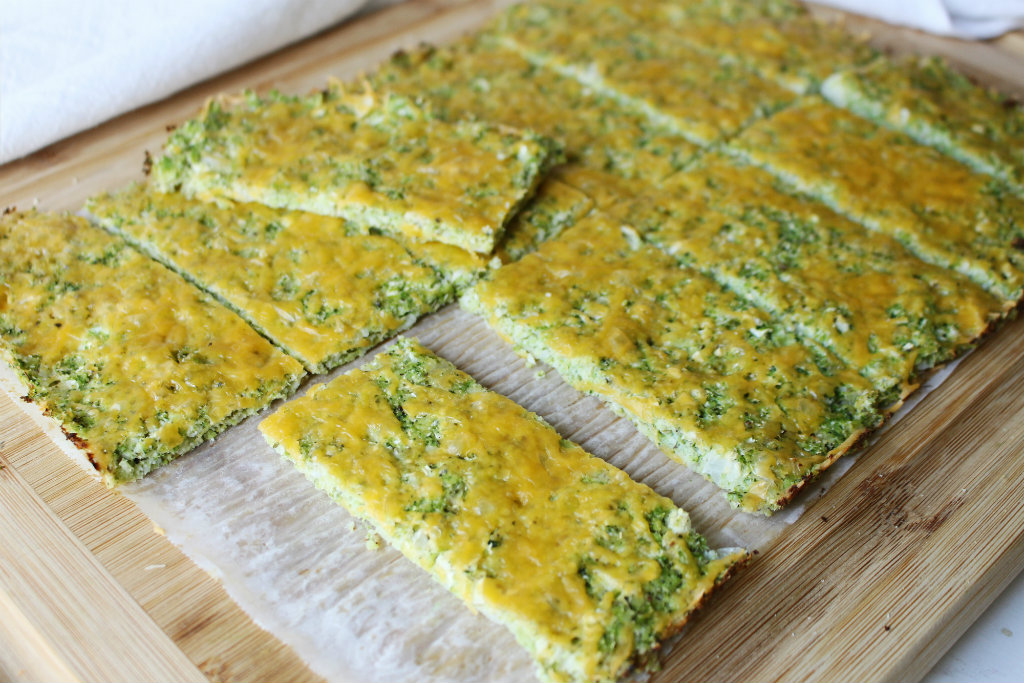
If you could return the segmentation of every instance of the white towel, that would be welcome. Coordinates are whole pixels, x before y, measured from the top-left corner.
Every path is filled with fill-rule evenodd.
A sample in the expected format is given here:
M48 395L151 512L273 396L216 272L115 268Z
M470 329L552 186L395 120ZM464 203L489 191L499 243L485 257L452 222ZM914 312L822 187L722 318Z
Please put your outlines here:
M338 22L367 5L367 0L5 0L0 15L0 163L23 156L41 147L260 56Z
M889 23L911 27L942 35L970 39L987 39L1024 26L1024 0L813 0L819 3L833 6L844 10L878 18Z
M394 0L136 0L5 0L0 16L0 163L12 160L120 114L153 101L339 22L365 6L387 4ZM818 0L848 10L942 34L982 39L1024 25L1024 0Z

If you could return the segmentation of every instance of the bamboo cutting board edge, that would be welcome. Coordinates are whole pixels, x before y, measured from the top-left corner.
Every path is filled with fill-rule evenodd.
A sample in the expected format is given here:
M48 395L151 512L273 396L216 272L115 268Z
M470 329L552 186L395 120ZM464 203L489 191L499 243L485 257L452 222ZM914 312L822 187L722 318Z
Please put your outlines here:
M109 573L110 582L85 581L73 566L58 566L65 585L84 596L96 595L101 599L91 617L83 612L70 615L95 628L106 641L81 640L77 651L62 653L53 649L53 642L63 640L52 631L42 634L32 630L0 628L0 680L142 680L148 671L150 680L181 680L143 662L133 669L118 663L123 654L116 648L110 650L107 629L125 624L124 611L137 619L136 609L148 615L181 655L201 671L203 681L279 680L321 682L291 650L258 626L229 597L221 584L191 561L127 498L106 488L97 477L83 469L62 447L72 448L52 421L35 408L3 395L0 404L0 483L8 476L23 481L26 487L9 492L10 497L0 503L6 511L44 507L39 516L52 515L72 540L64 545L81 544L93 562ZM57 615L67 608L45 591L34 591L35 602L11 604L0 621L17 624ZM0 554L5 564L40 542L38 537L12 537L5 532ZM16 597L25 590L0 579L0 592ZM107 663L107 670L90 668L90 659ZM116 591L127 591L118 601L110 599ZM69 551L63 545L49 548L56 553ZM153 638L155 648L165 645L161 639Z
M211 680L316 679L292 652L254 625L213 580L175 550L128 500L107 491L72 464L17 405L0 405L0 458L7 456L11 439L28 439L28 449L9 466L30 485L61 522ZM367 68L396 48L426 38L445 40L469 28L507 2L461 3L430 0L400 6L332 31L57 144L21 161L0 168L0 204L23 203L36 196L45 208L76 208L82 196L120 183L137 174L142 162L104 166L123 147L156 149L163 136L162 123L185 118L206 95L253 85L262 89L284 82L298 90L322 83L320 73L343 61L349 70ZM772 587L771 571L781 574L807 555L829 562L851 551L848 543L864 510L847 510L841 518L831 511L839 500L850 502L897 454L911 436L936 444L962 414L995 409L978 395L987 387L1000 397L1002 409L1017 415L1021 407L999 382L1024 381L1024 372L998 352L1012 347L1019 356L1020 323L995 335L965 366L975 373L992 372L994 379L979 389L962 368L919 407L943 425L898 426L866 453L829 496L817 502L776 544L770 547L696 619L681 648L706 647L707 663L719 661L723 634L745 633L753 641L767 632L779 634L780 623L731 624L717 617L730 605L747 603L750 591ZM880 657L864 656L867 666L839 662L847 668L816 669L813 659L825 660L858 622L846 623L827 638L787 645L786 653L812 652L787 663L754 657L742 666L733 657L732 668L701 668L679 653L669 657L663 677L722 678L727 670L742 678L851 677L875 680L918 679L1014 576L1024 554L1020 516L1006 518L996 557L985 557L967 588L936 603L943 620L932 614L919 622L913 643ZM1022 93L1024 85L1013 69L1024 53L1018 36L1009 36L993 44L965 44L956 61L995 84ZM948 41L852 17L850 27L874 29L880 43L935 53L951 49ZM153 588L153 571L177 574L185 594ZM970 507L962 505L942 522L971 525ZM851 615L877 619L869 589L863 602ZM117 537L125 527L130 549L143 551L134 559L126 559ZM971 435L952 430L949 440L966 439ZM832 520L826 534L818 517ZM11 661L0 658L0 675ZM919 469L927 459L913 461ZM837 531L838 519L848 520Z

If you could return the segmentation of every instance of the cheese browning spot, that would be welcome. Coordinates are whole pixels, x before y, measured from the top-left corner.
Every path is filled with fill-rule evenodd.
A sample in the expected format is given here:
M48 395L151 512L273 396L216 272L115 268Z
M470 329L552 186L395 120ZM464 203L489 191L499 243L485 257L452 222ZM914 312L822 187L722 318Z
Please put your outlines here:
M736 550L714 551L691 527L685 511L560 436L551 427L511 401L488 390L414 342L401 339L372 363L311 391L259 425L267 440L355 515L369 521L382 536L474 608L507 626L536 659L540 677L549 681L614 681L634 662L650 657L661 638L679 629L694 608L746 553Z

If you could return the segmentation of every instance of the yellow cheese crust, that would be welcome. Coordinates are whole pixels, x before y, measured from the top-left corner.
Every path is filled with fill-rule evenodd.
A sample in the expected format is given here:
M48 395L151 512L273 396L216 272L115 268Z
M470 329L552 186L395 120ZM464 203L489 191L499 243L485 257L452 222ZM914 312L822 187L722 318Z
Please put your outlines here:
M57 420L110 483L135 479L292 391L304 373L297 362L282 354L241 320L171 272L78 217L32 212L13 212L0 221L0 349L29 389L28 398Z
M428 115L405 98L347 91L335 83L327 91L299 98L274 93L263 99L252 94L210 101L199 116L174 131L153 168L157 189L168 191L180 187L185 194L204 200L219 196L239 201L336 216L416 239L441 241L473 251L491 253L509 218L533 192L546 167L559 156L552 142L535 134L478 123L447 124Z
M552 365L574 387L597 395L622 412L665 451L723 487L732 502L748 510L770 513L789 498L793 491L844 452L863 431L877 425L890 398L876 392L868 381L825 352L800 345L777 321L655 248L642 243L635 230L602 213L593 213L536 252L498 270L463 295L461 305L486 317L490 325L524 350Z
M596 57L611 43L625 48L632 58L622 65L624 74L638 62L654 58L677 63L682 71L697 51L702 56L697 62L710 67L708 75L716 73L715 62L737 66L734 78L742 80L747 74L798 93L815 91L830 74L869 62L878 54L863 39L855 38L839 27L816 20L799 3L738 0L711 0L620 2L613 0L546 0L536 3L524 3L498 17L499 28L534 46L544 44L550 52L566 54L577 50L568 46L576 34L578 43ZM731 86L715 87L715 93Z
M515 51L501 46L493 35L484 33L471 36L452 45L397 54L373 76L374 86L412 98L445 120L478 119L534 130L561 142L570 161L625 176L656 181L681 168L699 148L669 127L652 121L648 116L624 109L616 100L594 92L575 79L535 65Z
M672 49L666 54L654 37L628 24L601 24L596 38L588 31L582 30L576 19L593 21L585 10L565 17L544 4L515 6L501 16L498 39L533 63L563 74L618 102L625 109L644 115L654 122L674 130L697 145L705 146L732 135L750 122L785 107L795 99L791 92L738 66L671 41Z
M917 259L891 237L867 230L813 200L779 192L771 175L761 169L709 153L693 169L673 175L654 189L574 167L561 167L558 177L597 199L598 207L635 226L644 239L767 311L793 331L823 344L884 391L912 385L917 373L950 360L969 347L1006 312L1004 304L965 277Z
M815 92L829 76L837 71L851 69L873 60L877 53L865 40L855 38L840 27L829 25L807 15L778 21L759 17L728 24L714 20L689 19L669 26L664 24L651 28L652 38L661 44L671 45L678 41L706 54L737 63L761 76L797 93Z
M390 542L475 609L508 626L537 660L539 676L548 681L616 681L631 663L653 652L661 638L680 627L688 615L745 554L738 550L712 551L690 525L684 510L563 438L536 416L476 382L412 341L400 340L369 365L317 387L260 423L266 439L355 515L368 521Z
M727 150L771 171L794 188L814 196L871 229L891 235L921 259L962 273L1012 305L1024 295L1024 253L1019 246L1024 238L1024 200L1010 193L1000 182L913 140L832 106L815 96L767 120L758 122L729 143Z
M1018 193L1024 193L1024 150L1020 142L1024 132L1024 109L1012 99L977 84L954 70L940 57L908 57L895 62L880 58L864 68L839 72L828 78L822 87L822 93L830 102L907 134L923 144L931 145L982 172L991 174L1013 186Z
M454 299L457 288L471 282L486 266L479 257L449 245L414 244L410 251L389 237L364 234L342 219L222 200L221 205L190 200L177 193L163 194L136 184L115 195L103 195L89 200L88 209L106 226L224 302L285 351L297 358L312 372L322 372L362 354L367 349Z

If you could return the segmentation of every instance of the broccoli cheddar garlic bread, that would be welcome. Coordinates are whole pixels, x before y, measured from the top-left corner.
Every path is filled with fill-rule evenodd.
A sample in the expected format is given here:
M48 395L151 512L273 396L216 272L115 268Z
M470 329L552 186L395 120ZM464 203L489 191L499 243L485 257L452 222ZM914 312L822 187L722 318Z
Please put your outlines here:
M109 484L136 479L293 391L304 373L299 363L280 352L239 318L171 272L79 217L33 212L9 212L0 221L0 353L28 390L26 398L47 412L84 451Z
M844 452L867 430L879 425L889 404L900 397L878 389L825 350L801 344L791 332L763 312L695 270L681 266L673 257L643 242L635 230L609 215L596 211L533 253L492 273L462 296L462 306L483 316L491 326L523 350L553 366L575 388L601 397L672 457L690 466L726 491L731 501L749 511L771 512L785 503L806 481Z
M632 665L650 658L663 638L679 630L689 615L747 554L739 549L713 550L691 526L687 513L617 469L561 437L537 416L490 390L411 340L401 339L369 364L316 388L263 421L259 427L268 441L319 486L469 605L508 627L535 659L539 675L545 681L615 681Z

